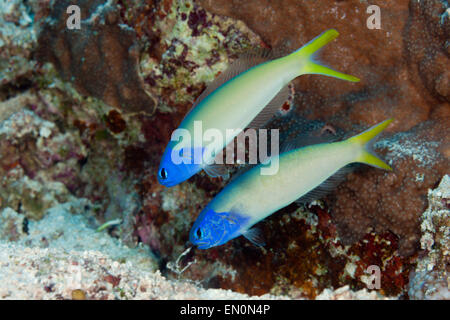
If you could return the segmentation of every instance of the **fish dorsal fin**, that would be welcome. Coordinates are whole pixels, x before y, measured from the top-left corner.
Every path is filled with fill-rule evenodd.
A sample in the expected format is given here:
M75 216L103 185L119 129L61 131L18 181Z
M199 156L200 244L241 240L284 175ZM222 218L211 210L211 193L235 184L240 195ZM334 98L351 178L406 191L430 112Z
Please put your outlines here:
M248 52L241 54L238 59L233 62L229 67L212 81L195 101L191 109L192 110L213 92L225 83L230 80L253 67L270 60L278 58L282 56L282 51L277 51L265 49L255 49ZM271 118L289 98L290 92L289 86L287 85L278 93L250 123L246 128L260 128L271 119Z
M343 181L344 181L347 175L354 170L355 166L353 165L347 165L339 170L318 186L304 195L299 198L295 202L299 204L304 204L309 203L315 200L321 199L333 190Z
M324 143L329 143L337 141L338 137L332 134L326 133L321 133L317 131L311 131L303 133L298 135L292 139L287 138L281 145L280 150L280 154L286 152L308 146Z
M261 230L255 227L244 232L243 235L246 238L251 242L256 245L256 246L261 247L265 245L265 242L263 238Z
M259 50L253 50L250 52L241 54L238 59L233 62L229 67L212 81L195 101L192 108L194 108L203 100L210 94L222 85L233 78L242 73L257 65L270 60L272 56L274 56L270 50L261 49Z
M277 93L277 94L264 108L251 122L246 128L260 128L270 120L281 108L284 103L289 100L290 92L289 85L287 85Z
M279 154L307 146L323 143L328 143L333 142L339 139L338 137L332 134L326 133L320 134L320 131L308 131L307 133L301 134L296 136L295 139L286 139L281 145L279 152ZM240 165L240 167L232 176L230 182L235 180L248 171L254 168L254 167L262 164L270 158L270 155L265 159L259 159L259 162L256 164L248 164L248 163Z

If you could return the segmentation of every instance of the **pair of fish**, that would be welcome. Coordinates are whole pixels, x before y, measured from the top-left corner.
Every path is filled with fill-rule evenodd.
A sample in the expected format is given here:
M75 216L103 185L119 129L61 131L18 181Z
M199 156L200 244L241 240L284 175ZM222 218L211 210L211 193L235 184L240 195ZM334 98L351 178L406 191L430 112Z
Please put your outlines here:
M233 140L234 136L225 135L227 129L261 127L272 117L286 99L288 94L288 85L291 80L303 74L320 74L354 82L360 81L356 77L333 70L314 61L314 55L318 50L338 36L338 32L331 28L296 51L282 58L262 62L260 58L248 55L233 63L227 71L219 76L199 97L191 110L180 124L178 129L193 135L195 122L200 121L204 129L214 129L222 133L225 140L217 140L205 146L201 139L194 139L194 143L189 139L171 139L163 155L158 173L159 182L168 187L181 183L203 169L212 177L218 174L217 165L209 165L216 155ZM279 169L277 175L260 175L261 163L231 181L206 207L200 214L190 233L190 241L201 249L205 249L223 244L232 239L243 235L256 244L263 244L258 231L252 226L278 210L299 199L309 199L313 195L321 195L320 190L328 190L332 184L329 178L339 173L340 169L355 161L390 170L391 168L367 149L368 143L385 128L392 120L387 120L357 136L341 142L325 143L299 148L292 147L285 150L279 155ZM173 161L178 157L184 161Z

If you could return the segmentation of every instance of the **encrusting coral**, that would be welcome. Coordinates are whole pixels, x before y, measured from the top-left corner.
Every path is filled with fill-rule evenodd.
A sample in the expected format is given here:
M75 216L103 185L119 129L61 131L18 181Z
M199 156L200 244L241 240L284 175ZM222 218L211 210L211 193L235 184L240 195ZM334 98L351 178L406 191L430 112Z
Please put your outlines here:
M0 101L8 97L15 86L20 87L25 87L29 86L29 79L33 70L36 66L36 61L32 57L35 47L36 35L33 26L33 20L31 12L21 0L1 0L0 3L0 67L0 86L2 86L2 90L0 90Z
M424 254L419 259L416 269L411 272L409 287L409 297L412 299L441 299L450 300L450 175L445 175L437 188L428 192L428 209L422 214L421 221L421 226L422 236L420 241L422 250L424 250Z
M381 29L369 29L365 23L370 15L366 12L369 3L358 1L327 1L301 2L293 0L269 1L250 0L243 3L238 0L200 0L201 6L210 12L243 21L247 26L258 34L267 45L273 48L285 47L292 51L330 27L336 28L341 34L337 41L324 49L319 58L338 69L359 77L361 81L357 84L353 85L333 79L307 75L297 78L294 82L297 94L296 98L297 110L310 119L324 119L343 129L350 130L353 124L374 124L390 117L403 120L395 123L391 130L405 131L430 118L450 117L447 94L449 74L446 67L449 61L448 48L446 41L449 37L449 27L448 4L442 0L424 1L406 0L389 3L375 1L370 4L380 6L381 14Z
M411 1L407 32L405 39L407 51L408 62L411 67L410 71L417 86L425 88L429 93L431 97L425 97L432 101L436 98L442 102L450 102L450 72L448 69L449 55L448 40L450 36L450 23L448 3L444 1L435 0L437 1Z
M0 216L0 240L16 241L26 235L25 228L26 230L26 221L24 216L18 213L9 207L6 207L1 211Z
M119 12L111 1L73 1L60 0L52 2L50 15L41 22L38 38L38 54L39 60L44 62L49 61L53 63L64 80L72 82L78 91L83 94L98 97L110 105L126 112L140 112L151 115L154 111L156 106L156 100L145 90L142 78L139 74L139 51L135 31L125 25L119 23ZM71 30L66 27L67 19L66 8L75 3L79 6L82 14L81 30Z
M59 201L66 199L70 195L68 190L77 185L76 178L79 174L78 161L86 156L86 150L76 135L66 133L62 134L54 123L42 119L30 110L22 109L12 115L0 124L0 170L2 178L0 188L1 208L10 207L16 210L21 210L26 217L39 220L44 214L45 210Z
M363 237L371 227L380 233L390 230L400 238L400 252L405 255L409 255L417 250L420 233L420 224L419 217L426 207L426 199L425 195L429 187L437 184L443 175L450 171L450 163L446 154L448 151L445 146L446 138L450 136L450 128L446 123L435 121L430 121L421 124L406 132L399 133L391 137L379 141L376 145L377 149L394 169L394 172L382 172L372 169L367 169L350 174L347 179L332 195L336 200L332 208L333 221L337 224L340 237L346 244L353 243Z

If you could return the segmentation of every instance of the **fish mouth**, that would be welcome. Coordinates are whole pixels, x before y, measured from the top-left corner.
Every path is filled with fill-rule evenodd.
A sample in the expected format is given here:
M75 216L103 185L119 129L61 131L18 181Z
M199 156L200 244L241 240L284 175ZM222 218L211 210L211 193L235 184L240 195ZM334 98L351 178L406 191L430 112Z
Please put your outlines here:
M211 247L211 245L207 242L197 242L193 244L195 245L199 248L197 249L207 249Z
M163 180L158 177L158 182L162 185L169 188L174 186L178 184L177 182L173 181Z
M198 249L208 249L215 246L219 245L220 241L217 241L213 243L209 242L201 241L202 242L197 242L194 244L198 246Z

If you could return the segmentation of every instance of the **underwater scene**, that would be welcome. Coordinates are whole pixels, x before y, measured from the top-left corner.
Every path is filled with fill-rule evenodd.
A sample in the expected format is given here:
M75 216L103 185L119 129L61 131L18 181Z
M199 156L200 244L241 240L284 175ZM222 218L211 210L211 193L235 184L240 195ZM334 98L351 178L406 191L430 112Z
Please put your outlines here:
M102 0L0 0L0 299L89 300L148 299L195 300L450 300L450 6L443 0Z

